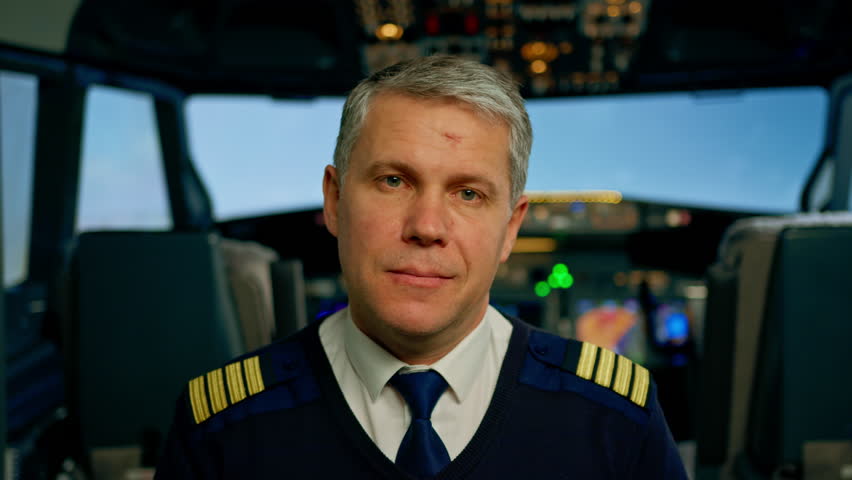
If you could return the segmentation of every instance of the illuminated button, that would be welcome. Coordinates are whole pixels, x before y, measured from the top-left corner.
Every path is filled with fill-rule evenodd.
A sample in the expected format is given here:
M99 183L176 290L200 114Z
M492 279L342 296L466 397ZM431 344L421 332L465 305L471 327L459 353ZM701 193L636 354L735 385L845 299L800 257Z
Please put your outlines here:
M548 42L536 41L524 44L521 49L521 56L526 60L532 62L536 60L543 60L546 62L551 62L559 55L560 49L554 44Z
M540 74L545 73L548 69L547 63L542 60L536 60L531 63L530 68L531 71L536 74Z
M669 209L665 215L666 223L669 227L675 227L679 226L680 220L680 215L678 211L674 209Z
M377 28L376 32L376 37L381 40L398 40L402 37L403 33L403 28L395 24L391 23L385 23Z
M554 274L550 274L548 277L547 282L548 286L552 288L553 289L559 288L560 284L559 278Z
M550 214L549 210L545 206L540 205L533 208L533 216L536 220L541 221L545 221L549 218Z

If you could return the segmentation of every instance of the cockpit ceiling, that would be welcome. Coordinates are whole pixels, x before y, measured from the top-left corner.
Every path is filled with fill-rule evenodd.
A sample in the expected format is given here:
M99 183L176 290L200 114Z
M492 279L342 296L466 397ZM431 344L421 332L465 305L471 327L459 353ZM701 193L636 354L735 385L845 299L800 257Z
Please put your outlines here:
M286 96L343 94L367 73L406 58L437 53L463 54L513 74L529 97L568 96L611 93L791 85L828 85L834 77L852 70L852 3L844 0L773 0L700 2L676 0L587 0L565 1L519 0L321 0L302 1L252 0L5 0L0 8L0 42L8 46L57 55L91 65L158 78L190 92L260 92Z

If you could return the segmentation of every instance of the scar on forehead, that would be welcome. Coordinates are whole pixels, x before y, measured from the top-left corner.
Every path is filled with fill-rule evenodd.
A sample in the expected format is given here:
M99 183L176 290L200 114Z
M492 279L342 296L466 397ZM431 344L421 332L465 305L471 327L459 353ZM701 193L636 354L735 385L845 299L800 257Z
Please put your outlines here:
M462 140L462 136L457 134L455 134L448 132L443 132L443 136L449 141L455 144L457 144Z

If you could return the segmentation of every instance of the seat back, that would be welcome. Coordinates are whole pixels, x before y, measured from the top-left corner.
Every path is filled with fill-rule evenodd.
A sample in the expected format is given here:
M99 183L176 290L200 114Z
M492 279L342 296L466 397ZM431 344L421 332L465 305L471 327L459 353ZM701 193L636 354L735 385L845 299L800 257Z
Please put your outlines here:
M81 234L75 249L72 266L75 318L72 335L71 379L85 449L140 444L152 431L164 437L173 414L176 398L188 380L244 352L245 345L229 289L218 235L205 233L137 232L94 232Z
M852 283L849 278L852 271L852 214L844 225L823 226L790 224L781 231L775 254L766 312L761 333L747 428L744 458L748 464L748 471L755 471L768 477L780 469L802 471L809 461L803 453L826 441L852 446L852 384L847 373L852 364ZM852 466L852 457L837 460L832 478L840 478L841 468Z
M273 263L270 267L272 280L273 300L276 323L276 338L284 338L294 333L307 325L308 321L307 311L305 282L302 262L297 259L285 259Z
M703 349L699 371L702 391L697 400L696 437L696 465L706 468L718 467L724 464L727 454L730 423L732 380L734 349L733 341L736 324L738 296L738 270L720 263L714 265L709 269L706 280L708 290L703 337Z
M764 323L777 316L776 310L769 311L776 298L773 287L777 274L777 251L788 228L805 229L828 228L833 231L852 224L852 216L846 213L793 215L782 217L756 217L738 221L728 229L720 247L718 260L707 273L708 293L698 406L696 420L696 478L734 478L734 461L748 446L753 398L764 394L764 384L755 385L756 375L764 375L763 365L758 365L761 351L767 348L763 330ZM813 279L819 286L824 280ZM829 292L834 287L822 285Z
M723 479L730 475L732 460L743 448L748 402L751 395L754 361L772 258L779 228L771 219L757 217L736 221L726 232L719 250L719 260L708 270L708 290L699 394L699 404L696 419L696 471L698 478L716 478L721 471Z
M228 279L239 318L246 349L252 351L271 342L274 337L276 329L271 268L279 258L275 251L258 243L221 238L220 247L225 262Z

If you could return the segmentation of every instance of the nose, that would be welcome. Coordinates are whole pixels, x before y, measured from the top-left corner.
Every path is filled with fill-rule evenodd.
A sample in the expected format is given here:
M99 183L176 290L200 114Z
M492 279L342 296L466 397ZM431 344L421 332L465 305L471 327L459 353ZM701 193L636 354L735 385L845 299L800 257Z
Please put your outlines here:
M406 218L403 230L404 242L422 246L429 246L433 245L446 246L448 238L448 231L450 219L445 198L439 194L428 194L424 192L416 197L415 201L411 202L406 213Z

